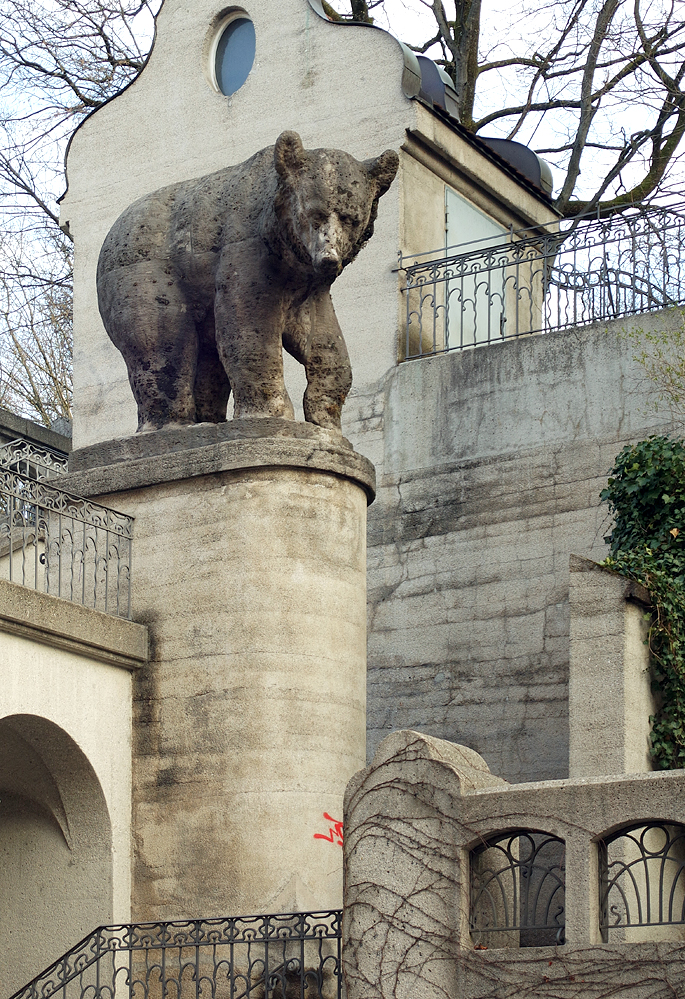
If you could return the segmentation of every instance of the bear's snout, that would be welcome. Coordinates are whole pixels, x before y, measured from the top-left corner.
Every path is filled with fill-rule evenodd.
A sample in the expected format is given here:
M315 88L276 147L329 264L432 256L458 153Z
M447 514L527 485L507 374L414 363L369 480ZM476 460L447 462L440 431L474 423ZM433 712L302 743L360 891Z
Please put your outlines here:
M323 278L334 280L343 270L343 248L345 235L340 221L336 214L332 214L325 224L315 231L312 250L312 262L315 269Z

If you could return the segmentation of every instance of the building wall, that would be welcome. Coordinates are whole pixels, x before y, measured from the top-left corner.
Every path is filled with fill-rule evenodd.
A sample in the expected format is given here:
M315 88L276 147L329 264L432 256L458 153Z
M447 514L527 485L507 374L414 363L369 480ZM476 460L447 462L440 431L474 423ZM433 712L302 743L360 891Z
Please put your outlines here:
M0 908L0 990L5 996L13 993L97 925L130 919L131 759L131 672L147 658L147 628L0 580L0 895L4 902Z
M466 745L485 756L493 770L511 782L560 778L568 775L569 553L602 560L610 521L598 498L616 453L628 442L669 426L663 415L646 415L650 395L630 344L619 333L629 324L657 330L675 322L673 314L657 313L633 319L516 340L404 363L393 369L350 435L358 449L376 459L379 497L369 511L368 754L393 729L409 728Z

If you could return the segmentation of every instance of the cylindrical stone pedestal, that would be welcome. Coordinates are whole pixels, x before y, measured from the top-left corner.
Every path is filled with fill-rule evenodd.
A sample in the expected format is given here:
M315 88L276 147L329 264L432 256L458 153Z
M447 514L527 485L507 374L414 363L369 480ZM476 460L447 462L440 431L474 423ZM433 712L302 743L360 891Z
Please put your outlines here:
M339 827L344 789L351 776L365 764L366 634L366 505L373 492L373 467L335 433L288 421L260 420L159 432L75 452L67 489L92 496L135 517L132 591L133 617L151 628L151 661L138 677L134 706L132 918L137 921L339 908L342 898L342 854Z

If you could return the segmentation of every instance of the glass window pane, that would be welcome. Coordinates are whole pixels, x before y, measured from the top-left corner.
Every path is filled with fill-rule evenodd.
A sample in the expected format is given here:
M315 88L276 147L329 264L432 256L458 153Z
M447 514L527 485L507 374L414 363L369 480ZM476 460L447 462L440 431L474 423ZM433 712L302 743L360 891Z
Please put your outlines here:
M220 38L216 53L215 72L218 87L223 94L228 96L237 91L245 82L254 62L256 42L254 24L247 18L237 18L229 23Z

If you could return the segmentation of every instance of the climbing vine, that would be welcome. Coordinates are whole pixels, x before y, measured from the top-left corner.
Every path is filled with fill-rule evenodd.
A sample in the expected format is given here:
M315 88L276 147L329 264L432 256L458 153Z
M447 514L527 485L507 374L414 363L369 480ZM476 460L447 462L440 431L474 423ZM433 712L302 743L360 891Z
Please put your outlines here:
M655 767L661 769L685 768L685 443L663 436L651 436L646 440L624 447L616 459L606 487L600 494L601 499L607 501L614 518L614 530L605 538L612 552L603 564L644 585L650 592L654 613L649 635L652 689L659 694L657 714L652 716L651 751Z

